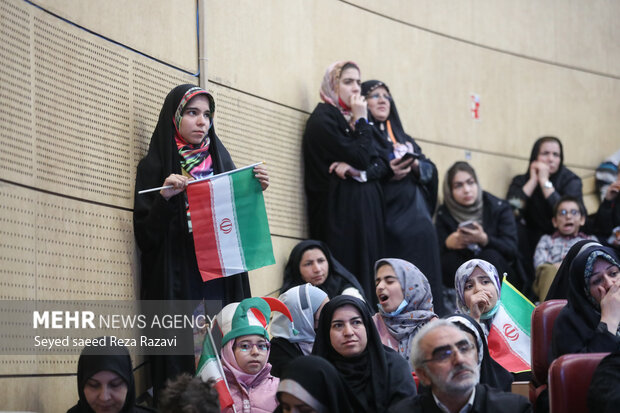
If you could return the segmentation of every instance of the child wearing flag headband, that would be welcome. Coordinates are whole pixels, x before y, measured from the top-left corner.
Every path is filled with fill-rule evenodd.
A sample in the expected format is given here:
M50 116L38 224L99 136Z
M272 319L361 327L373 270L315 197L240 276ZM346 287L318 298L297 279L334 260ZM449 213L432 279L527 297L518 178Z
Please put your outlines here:
M269 335L266 328L270 319L271 311L278 311L285 315L292 321L291 315L287 307L280 301L274 298L267 298L252 297L239 302L227 305L217 316L217 322L223 335L221 352L223 368L234 403L237 412L272 412L278 405L276 395L279 379L270 375L271 365L267 362L270 350ZM222 412L233 412L232 407Z

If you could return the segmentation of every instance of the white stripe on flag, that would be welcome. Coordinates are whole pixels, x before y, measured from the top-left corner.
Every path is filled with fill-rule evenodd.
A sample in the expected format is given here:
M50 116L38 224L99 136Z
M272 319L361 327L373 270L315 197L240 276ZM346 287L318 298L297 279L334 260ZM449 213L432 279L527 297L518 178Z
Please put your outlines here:
M236 219L233 209L234 201L230 176L228 175L220 178L209 181L211 186L212 194L218 194L211 199L215 199L212 209L214 218L214 231L218 245L218 249L221 259L221 267L225 272L224 277L246 271L241 253L239 235L237 230Z
M214 357L206 361L206 362L202 367L198 373L198 375L202 380L202 381L206 382L211 378L217 381L222 380L222 378L217 361Z
M530 346L530 337L526 331L521 330L517 324L506 311L501 302L492 324L498 329L498 331L508 344L513 352L521 358L526 364L530 364L531 351Z

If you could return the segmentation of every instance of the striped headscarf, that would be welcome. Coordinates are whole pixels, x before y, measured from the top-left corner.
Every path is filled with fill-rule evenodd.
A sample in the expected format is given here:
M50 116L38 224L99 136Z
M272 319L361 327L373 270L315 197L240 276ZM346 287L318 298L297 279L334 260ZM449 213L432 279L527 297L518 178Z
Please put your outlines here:
M215 110L213 97L205 90L199 87L193 87L186 92L180 102L177 108L173 119L176 131L175 136L175 140L178 151L181 157L181 165L184 171L196 179L204 178L213 175L213 165L209 150L210 140L207 133L199 145L194 145L188 142L180 135L179 131L185 107L190 102L192 98L202 94L206 95L209 102L210 112L210 123L209 128L212 128L214 111Z

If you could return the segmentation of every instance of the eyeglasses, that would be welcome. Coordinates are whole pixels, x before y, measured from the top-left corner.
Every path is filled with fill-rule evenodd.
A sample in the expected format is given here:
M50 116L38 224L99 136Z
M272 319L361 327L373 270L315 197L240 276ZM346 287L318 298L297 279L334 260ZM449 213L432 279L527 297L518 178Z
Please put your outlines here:
M576 209L566 210L568 209L562 209L558 211L557 210L557 215L566 216L570 213L572 216L576 217L581 215L581 214L580 210Z
M431 358L422 361L423 363L432 362L437 362L441 363L452 359L457 352L464 356L470 354L475 347L474 345L467 340L463 340L458 342L453 346L449 345L439 347L433 350Z
M251 351L251 350L254 346L260 352L265 352L269 350L270 348L270 343L266 342L254 343L246 342L243 342L239 343L235 343L232 348L237 348L241 350L239 351L246 352Z
M391 100L391 96L389 94L385 93L375 93L368 96L367 99L378 99L382 97L383 98L387 100Z

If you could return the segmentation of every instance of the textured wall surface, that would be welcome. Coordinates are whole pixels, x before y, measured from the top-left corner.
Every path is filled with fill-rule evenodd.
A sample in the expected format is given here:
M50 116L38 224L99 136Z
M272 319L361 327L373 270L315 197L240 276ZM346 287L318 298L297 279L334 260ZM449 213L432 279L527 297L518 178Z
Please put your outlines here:
M389 84L407 132L418 138L426 154L436 162L441 175L454 161L469 158L476 169L483 188L503 197L512 176L526 170L531 145L538 136L552 134L563 139L566 164L583 178L585 192L593 193L593 168L618 148L620 124L620 3L609 0L582 1L576 0L472 0L439 2L430 0L340 0L204 1L204 39L197 39L197 0L140 0L136 1L54 0L0 0L0 256L0 300L45 299L135 299L138 288L138 265L132 225L133 188L137 163L145 153L164 97L174 85L208 79L208 88L216 98L215 128L238 166L265 160L270 171L271 186L265 195L277 265L251 272L250 279L254 295L272 294L280 286L282 270L291 248L306 234L300 142L306 119L318 101L318 90L325 68L334 60L351 59L360 63L363 79L379 78ZM0 356L0 409L48 412L64 411L78 399L75 389L76 357L16 357ZM471 94L481 97L480 120L471 119ZM198 77L199 45L205 46L207 71ZM140 392L146 387L144 367L137 373ZM589 210L598 207L594 195L586 197ZM11 326L0 326L0 336L11 333Z

